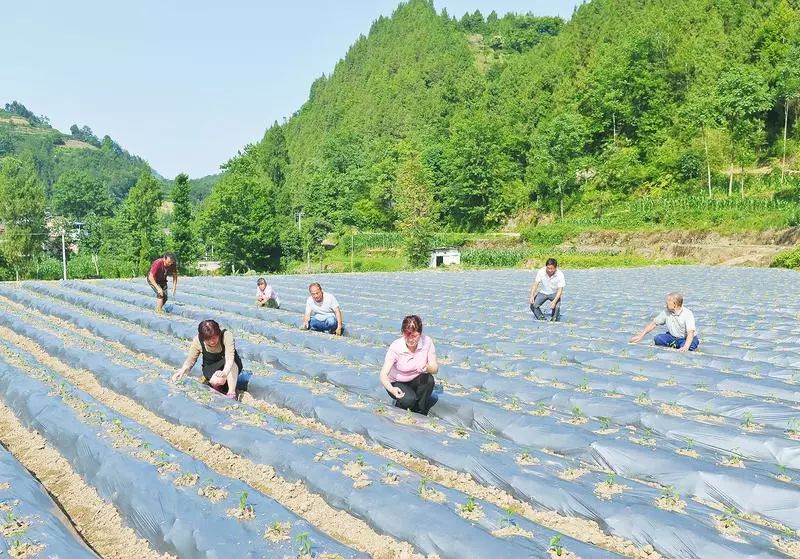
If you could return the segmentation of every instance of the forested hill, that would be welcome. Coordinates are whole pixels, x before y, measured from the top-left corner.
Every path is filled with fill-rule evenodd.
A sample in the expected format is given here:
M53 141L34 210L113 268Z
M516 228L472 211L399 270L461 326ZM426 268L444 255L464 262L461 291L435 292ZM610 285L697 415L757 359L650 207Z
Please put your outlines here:
M63 133L50 126L47 117L36 115L19 101L12 101L0 110L0 159L6 156L29 157L33 159L40 179L44 182L47 192L51 193L53 187L62 176L73 177L79 174L88 176L106 186L108 195L118 201L122 200L141 175L151 170L145 160L128 152L107 135L100 140L88 126L72 125L69 134Z
M797 0L594 0L580 6L566 24L559 19L474 13L459 18L437 10L428 0L412 0L399 6L391 17L379 19L350 49L331 74L314 82L308 100L284 125L273 124L262 141L249 147L227 165L228 170L208 201L207 215L215 214L221 201L245 195L269 197L260 207L277 218L263 224L262 241L287 232L287 225L301 209L312 237L342 226L378 229L409 225L408 193L427 201L422 209L434 226L473 231L494 227L526 207L558 215L561 203L567 215L586 212L596 216L630 197L684 195L757 196L792 187L796 175L762 171L782 164L784 119L788 122L787 167L795 166L799 138L796 123L800 93L800 7ZM299 240L282 239L284 248Z

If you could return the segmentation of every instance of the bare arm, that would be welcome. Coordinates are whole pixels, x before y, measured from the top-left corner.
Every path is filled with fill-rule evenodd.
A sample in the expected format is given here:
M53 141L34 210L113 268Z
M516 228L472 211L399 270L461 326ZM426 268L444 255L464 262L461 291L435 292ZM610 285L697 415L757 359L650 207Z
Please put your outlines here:
M172 275L173 277L173 299L174 297L177 289L178 281L178 275L177 268L176 268Z
M309 328L309 324L311 312L310 310L306 310L305 314L304 315L302 328L304 329L308 329Z
M186 359L180 369L173 375L171 379L173 382L179 380L194 366L201 352L200 348L196 346L195 342L193 341Z
M563 288L559 288L557 292L555 297L552 302L550 306L554 308L557 305L561 298L563 293Z
M343 324L342 320L342 315L341 311L339 307L336 307L333 309L337 320L337 324L336 335L339 336L341 335L342 331Z
M530 289L529 296L529 301L531 304L534 303L535 296L537 291L538 291L539 286L539 282L538 281L534 281Z
M648 323L640 333L632 337L630 340L631 343L638 343L646 335L653 330L656 326L656 322L650 321L652 322Z
M686 339L684 344L680 349L679 347L679 351L684 352L690 351L689 350L689 349L694 338L696 334L694 330L688 330L687 333Z

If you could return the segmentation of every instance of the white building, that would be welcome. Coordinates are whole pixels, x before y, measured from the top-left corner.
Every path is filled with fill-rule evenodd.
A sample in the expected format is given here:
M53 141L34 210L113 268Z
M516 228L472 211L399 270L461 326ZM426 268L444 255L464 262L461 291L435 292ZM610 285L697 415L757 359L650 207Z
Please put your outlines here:
M460 264L460 252L457 248L447 247L442 248L436 248L431 251L430 256L429 267L434 268L441 266L446 266L454 264Z

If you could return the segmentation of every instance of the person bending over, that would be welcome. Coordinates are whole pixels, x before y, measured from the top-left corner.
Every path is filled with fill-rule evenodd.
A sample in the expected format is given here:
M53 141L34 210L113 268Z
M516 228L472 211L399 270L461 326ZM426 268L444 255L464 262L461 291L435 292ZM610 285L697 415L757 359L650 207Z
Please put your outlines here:
M309 285L309 291L310 295L307 299L306 306L302 328L334 334L341 337L342 331L342 314L336 297L332 294L328 293L324 293L319 283L315 282Z
M204 380L214 389L225 394L228 398L237 399L237 387L241 392L246 386L237 386L242 368L242 361L235 347L234 335L229 330L221 330L219 324L214 320L204 320L198 326L198 333L192 341L187 357L183 365L172 377L173 382L180 380L194 365L201 354L202 356L202 372Z
M661 311L641 332L630 339L630 343L638 343L647 334L657 326L666 324L668 331L654 336L654 343L658 346L677 348L680 352L695 351L699 344L694 314L687 308L683 307L683 296L677 292L671 292L666 297L666 309Z
M172 295L175 296L178 282L177 262L174 253L165 253L163 257L158 258L152 262L147 278L148 283L156 294L157 301L155 310L159 313L163 311L163 307L168 298L167 293L168 288L167 281L167 273L171 274L173 279L173 290Z
M529 297L530 308L537 320L545 320L545 316L541 310L541 306L547 301L551 301L551 321L559 321L560 317L560 305L565 283L564 274L558 268L557 260L553 258L548 258L545 266L538 271L530 290Z
M260 307L279 308L280 304L276 293L274 289L271 285L267 284L266 280L262 277L257 280L256 304Z
M435 384L434 377L439 368L433 341L430 337L422 334L423 328L421 318L416 315L409 315L403 319L401 329L402 337L394 341L387 350L384 363L380 373L380 381L388 393L395 401L395 406L428 416L431 403L431 397Z

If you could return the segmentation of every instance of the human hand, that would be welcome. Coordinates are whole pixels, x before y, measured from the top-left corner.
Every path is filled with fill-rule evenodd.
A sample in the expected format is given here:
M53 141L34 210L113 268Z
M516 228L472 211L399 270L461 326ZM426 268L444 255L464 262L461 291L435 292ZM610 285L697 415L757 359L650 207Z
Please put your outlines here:
M173 374L171 378L171 382L176 382L180 380L186 373L187 372L183 369L179 369L176 373Z
M630 338L629 343L638 343L644 337L640 334L638 334Z
M342 334L342 329L340 325L336 330L335 333L336 336L341 336Z
M684 353L689 351L689 349L688 345L686 345L678 349L679 352L684 352Z
M391 391L394 396L399 399L403 397L404 396L404 392L398 387L392 387Z

